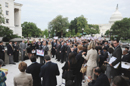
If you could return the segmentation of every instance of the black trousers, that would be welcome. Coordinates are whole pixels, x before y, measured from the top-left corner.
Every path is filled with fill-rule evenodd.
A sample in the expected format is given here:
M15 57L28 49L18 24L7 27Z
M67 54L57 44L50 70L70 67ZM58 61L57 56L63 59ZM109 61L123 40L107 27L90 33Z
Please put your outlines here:
M14 62L18 62L19 60L19 51L14 51Z
M63 53L61 53L60 57L61 59L62 64L65 60L65 54Z
M43 56L40 56L40 64L44 64L45 62L45 61Z
M0 54L0 59L4 60L2 61L5 62L5 54L6 53L2 52Z
M75 81L74 86L82 86L82 73L80 72L78 72L75 77L75 79L74 83Z

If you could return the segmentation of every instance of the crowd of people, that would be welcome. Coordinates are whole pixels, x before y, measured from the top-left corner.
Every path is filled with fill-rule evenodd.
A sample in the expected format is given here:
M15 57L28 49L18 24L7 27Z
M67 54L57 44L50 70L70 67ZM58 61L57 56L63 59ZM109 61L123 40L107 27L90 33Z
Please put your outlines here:
M124 49L122 53L122 49L120 45L119 40L114 40L112 41L104 39L105 40L93 39L88 39L76 38L72 37L74 38L69 38L66 40L62 38L60 39L55 39L51 40L51 39L44 40L39 39L36 43L35 38L32 42L28 41L25 44L24 40L19 44L15 41L13 45L11 41L7 47L7 53L9 57L9 62L10 64L14 64L19 61L19 50L21 53L21 61L23 61L19 63L19 69L21 72L20 74L14 77L14 86L55 86L57 85L57 81L56 76L60 75L59 69L56 63L51 62L51 58L55 58L58 62L60 62L65 65L62 68L63 72L62 74L62 78L65 79L65 86L82 86L82 83L86 84L86 86L129 86L129 80L130 78L129 69L125 69L121 67L121 63L124 62L129 63L130 61L130 54L129 47L125 47L125 51ZM4 55L5 51L3 47L3 43L1 41L0 43L0 59L2 59L0 62L0 67L6 65L1 61L5 59ZM31 60L32 64L31 65L27 67L27 63L23 62L26 58L25 53L26 50L28 55L27 57ZM39 50L43 50L44 52L44 56L38 56L36 51L37 49ZM112 57L117 58L112 62L110 63L111 58L114 58ZM35 60L39 57L40 59L40 63L39 63ZM1 70L0 73L4 74L2 76L6 76L7 72L5 75ZM3 78L3 84L5 82L6 78Z

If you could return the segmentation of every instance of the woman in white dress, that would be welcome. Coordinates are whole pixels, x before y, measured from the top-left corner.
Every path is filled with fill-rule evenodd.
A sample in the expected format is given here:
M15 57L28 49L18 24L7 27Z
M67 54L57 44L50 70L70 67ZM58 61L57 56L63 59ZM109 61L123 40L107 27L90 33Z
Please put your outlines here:
M52 56L51 52L52 46L50 40L48 43L49 52L48 50L48 54L51 58Z

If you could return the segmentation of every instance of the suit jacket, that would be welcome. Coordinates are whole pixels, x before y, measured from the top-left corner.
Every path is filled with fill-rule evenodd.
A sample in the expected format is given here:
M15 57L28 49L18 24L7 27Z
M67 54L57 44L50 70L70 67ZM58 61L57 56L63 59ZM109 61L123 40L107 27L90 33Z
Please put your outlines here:
M39 77L41 65L39 63L35 62L36 63L32 63L29 67L28 65L26 72L31 74L33 78L33 86L41 86L41 78Z
M76 57L77 63L77 71L75 72L79 73L81 68L84 61L84 57L83 59L82 54L83 51L81 51L76 55L75 59Z
M22 52L25 48L26 50L26 44L24 43L20 43L20 46L19 47Z
M13 45L13 46L15 50L15 51L19 50L19 45Z
M49 50L48 46L42 46L42 50L44 50L45 55L48 54L48 50Z
M10 44L7 46L7 52L8 56L9 54L13 55L14 50L12 48Z
M130 62L130 54L127 54L126 56L125 54L121 60L125 62Z
M92 86L110 86L110 84L106 75L102 73L101 73L96 80L94 85Z
M57 64L51 62L47 62L46 64L41 67L40 77L44 78L43 79L42 84L42 86L56 86L57 84L56 74L57 75L61 74L59 72L59 70Z
M73 52L75 55L76 57L77 53L77 48L75 48Z
M67 48L67 57L71 51L70 47L68 45Z
M56 48L56 42L55 43L54 42L52 42L52 54L55 54L55 49L54 48ZM55 47L53 48L53 47Z
M62 44L60 50L63 55L65 52L65 46L63 45Z
M118 63L121 62L122 50L120 46L117 46L114 51L112 55L113 56L117 58L112 64L112 66L114 66ZM121 65L118 67L121 68Z
M86 58L83 54L84 59L88 60L87 65L87 66L96 67L97 65L97 57L98 55L96 49L92 50L94 49L89 49L91 50L88 50Z
M24 73L26 72L21 72L21 73L14 77L14 86L33 86L33 82L32 75L30 74Z
M5 55L4 50L5 50L3 45L0 45L0 58L4 57L4 53Z
M99 55L100 59L99 66L100 68L104 62L104 60L105 62L108 57L108 53L107 52L103 52L103 54Z

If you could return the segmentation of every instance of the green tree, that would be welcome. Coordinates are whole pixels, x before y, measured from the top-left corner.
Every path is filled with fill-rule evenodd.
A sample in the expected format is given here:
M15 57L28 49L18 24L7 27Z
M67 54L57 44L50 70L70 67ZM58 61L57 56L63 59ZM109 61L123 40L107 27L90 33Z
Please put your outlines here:
M67 17L65 18L62 17L62 15L60 15L55 18L50 22L49 21L48 29L50 29L51 35L52 38L54 35L61 37L65 35L66 31L66 28L67 30L69 26L69 22Z
M130 29L130 18L125 18L120 21L117 21L113 24L111 28L112 32L112 35L118 35L119 40L121 37L126 38L126 37L130 37L130 33L129 35Z
M88 29L89 28L87 22L86 18L82 15L78 17L77 17L73 20L70 22L70 24L69 28L72 34L73 30L75 30L75 34L73 35L76 35L78 33L82 33L82 28L84 28L84 30Z
M14 34L13 35L13 31L7 27L0 25L0 37L3 37L4 40L2 41L9 41L10 39L17 38L21 38L21 37Z
M2 13L2 8L0 3L0 24L5 23L5 19Z
M100 33L99 26L97 25L88 24L90 31L89 35L90 34L96 34Z
M42 30L42 36L43 38L45 34L46 38L48 38L49 34L48 35L48 30L46 28L43 32Z
M109 35L110 34L110 30L107 30L105 33L105 35Z
M31 22L25 22L21 25L22 27L22 33L24 37L30 37L28 36L34 37L38 37L42 35L42 33L41 29L38 28L35 23Z

